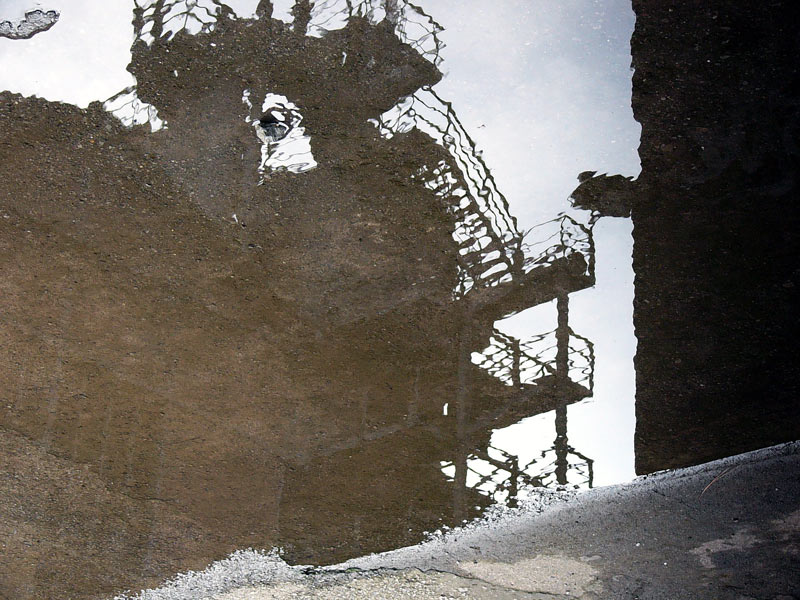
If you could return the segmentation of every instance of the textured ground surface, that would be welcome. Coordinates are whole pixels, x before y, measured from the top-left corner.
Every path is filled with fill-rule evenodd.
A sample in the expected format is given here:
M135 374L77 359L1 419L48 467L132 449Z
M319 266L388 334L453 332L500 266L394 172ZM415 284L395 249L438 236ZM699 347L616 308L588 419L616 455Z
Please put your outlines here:
M318 571L288 567L275 557L247 553L205 572L183 578L166 587L140 595L141 600L212 598L216 600L260 600L270 598L480 598L584 598L682 599L789 600L800 596L800 443L791 443L687 469L645 477L627 485L599 489L574 497L495 515L479 525L452 532L416 546L358 559Z

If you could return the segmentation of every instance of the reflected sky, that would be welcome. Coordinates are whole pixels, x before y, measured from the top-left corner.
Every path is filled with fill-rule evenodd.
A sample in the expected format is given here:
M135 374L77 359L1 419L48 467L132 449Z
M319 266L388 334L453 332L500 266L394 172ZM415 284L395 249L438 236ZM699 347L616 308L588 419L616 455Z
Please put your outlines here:
M27 96L34 95L52 101L62 101L85 107L92 101L104 101L135 82L133 76L125 70L131 59L130 46L133 40L131 2L105 2L101 0L53 0L46 2L27 2L27 7L58 10L61 15L58 23L48 31L23 41L0 38L0 88ZM20 0L15 0L20 5L24 3Z
M586 170L637 176L641 167L637 151L641 127L633 118L631 106L631 73L630 38L636 20L629 1L576 0L560 4L543 0L490 3L477 1L437 0L421 4L442 26L444 79L434 87L440 95L454 103L460 119L481 150L523 230L538 224L566 208L566 199L577 184L576 175ZM502 32L502 44L497 43L498 32Z

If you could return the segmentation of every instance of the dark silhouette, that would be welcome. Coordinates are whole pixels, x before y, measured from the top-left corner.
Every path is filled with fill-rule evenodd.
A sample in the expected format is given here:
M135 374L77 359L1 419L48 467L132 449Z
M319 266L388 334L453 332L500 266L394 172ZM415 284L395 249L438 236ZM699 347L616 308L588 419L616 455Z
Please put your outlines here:
M634 115L642 125L642 172L635 183L621 177L585 177L573 196L574 203L614 217L632 213L634 242L636 359L636 466L638 474L693 464L800 438L800 406L797 377L798 235L798 124L800 120L800 73L796 59L800 44L796 31L798 8L794 2L775 2L765 5L717 1L698 3L634 0L637 22L632 42Z

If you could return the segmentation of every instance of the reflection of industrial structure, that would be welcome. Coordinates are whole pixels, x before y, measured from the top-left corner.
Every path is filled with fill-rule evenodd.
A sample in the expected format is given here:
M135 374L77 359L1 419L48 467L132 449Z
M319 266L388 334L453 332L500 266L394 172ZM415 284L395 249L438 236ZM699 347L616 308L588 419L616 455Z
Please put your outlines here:
M472 288L485 289L512 282L527 287L536 287L535 277L530 274L539 267L551 266L561 262L582 261L586 280L580 281L580 274L567 293L592 285L594 273L594 252L590 230L565 214L538 226L526 235L519 231L515 217L511 215L507 200L499 190L474 143L459 120L450 103L445 101L430 87L426 87L405 99L375 121L386 138L418 128L447 150L452 160L440 162L434 169L424 169L418 175L451 209L455 222L454 238L459 246L459 280L454 294L456 298L465 298ZM531 304L528 297L520 303L526 307L545 301L542 296ZM575 270L578 264L571 264L568 269ZM509 313L520 310L510 307Z
M494 329L485 350L472 356L473 364L519 392L512 402L488 411L486 403L475 397L480 407L469 407L470 399L458 398L454 413L460 446L459 455L446 464L459 488L467 485L469 470L478 477L472 487L486 491L495 500L501 499L497 489L503 489L506 500L513 503L523 487L592 487L592 462L567 444L567 405L592 395L594 359L592 342L574 333L568 326L568 294L594 284L594 249L590 228L564 214L523 234L482 158L452 107L429 86L402 100L375 123L386 138L418 128L447 150L450 160L442 160L433 170L423 169L417 176L449 206L455 222L453 236L458 245L459 275L453 298L475 312L488 305L490 314L497 319L554 299L557 303L558 327L552 331L521 342ZM476 432L502 428L527 416L555 410L556 439L551 449L542 453L540 458L520 467L518 458L488 445L471 450L470 436ZM478 462L489 467L489 471L477 472Z
M520 467L518 458L499 448L488 447L473 453L467 460L466 468L473 471L479 479L475 487L484 488L493 484L496 488L487 490L497 502L503 500L497 492L502 490L506 502L513 503L522 489L540 487L593 487L593 461L567 444L567 405L593 395L594 357L592 342L574 333L567 323L567 298L565 294L558 299L559 325L557 329L534 337L523 342L495 330L488 348L480 354L473 356L473 362L507 384L522 390L528 387L531 394L540 393L556 396L552 405L538 407L555 411L556 440L551 448L541 452L541 456ZM471 465L470 458L478 461ZM490 467L488 472L480 467Z
M591 342L574 333L568 326L568 295L594 284L594 250L590 227L565 214L523 233L474 143L449 103L427 84L372 121L386 140L418 130L446 152L434 163L423 162L411 176L412 182L429 190L446 209L452 222L458 269L452 292L454 306L468 325L459 334L457 397L435 399L429 414L409 403L408 420L388 422L382 427L327 445L327 449L313 454L327 456L396 436L422 423L452 450L443 463L453 466L456 492L453 511L464 517L468 471L491 464L492 476L482 475L470 486L477 492L499 500L498 490L507 489L507 500L513 502L521 489L545 486L592 486L592 462L567 444L567 406L592 395L594 358ZM332 0L313 2L298 0L292 10L293 20L285 25L291 33L320 38L329 33L345 29L354 17L373 24L388 23L397 37L434 65L441 63L441 27L419 8L404 0ZM226 6L216 1L138 1L135 22L137 39L148 46L167 42L182 32L194 35L214 33L222 19L232 18ZM521 466L518 459L490 445L491 432L548 411L555 413L556 440L538 459ZM558 327L551 332L526 340L513 339L492 327L495 320L552 300L558 304ZM257 12L261 20L268 19L273 13L270 2L260 2ZM271 159L262 149L262 168ZM507 391L488 391L499 382ZM149 115L154 109L149 105L141 104ZM244 101L252 108L247 88ZM313 149L313 124L308 125ZM486 491L490 480L498 489ZM342 52L342 63L348 61L348 52Z
M127 582L143 573L153 577L200 565L237 547L284 546L293 560L323 562L419 541L423 531L471 517L494 500L513 500L539 485L590 485L592 464L568 445L566 406L592 395L593 346L568 328L568 295L594 283L592 231L564 214L524 235L454 111L430 89L439 77L436 53L420 53L398 40L397 31L413 31L400 14L427 20L408 3L371 3L372 14L348 17L342 28L318 38L305 36L322 7L367 7L367 3L297 3L293 24L270 18L269 2L260 2L257 20L234 19L219 3L157 1L139 4L131 66L138 85L105 105L127 125L160 125L131 131L95 106L86 111L33 99L0 103L3 126L26 143L0 161L2 196L21 199L3 217L4 313L13 324L3 341L17 367L2 373L10 398L0 406L1 424L66 461L84 465L110 495L84 509L100 524L108 513L125 514L127 529L82 531L65 566L96 558L85 546L117 549L116 535L126 536L124 550L92 563L97 588L112 570ZM317 165L301 173L282 170L261 174L275 140L259 129L271 107L298 114ZM552 410L556 439L532 465L492 447L492 431ZM554 331L526 340L498 332L496 320L547 301L558 305ZM483 465L496 471L482 482L469 475ZM436 26L428 33L417 37L437 49ZM12 175L23 163L30 181ZM42 579L58 588L57 572ZM133 509L116 511L120 497ZM176 532L158 539L153 532Z

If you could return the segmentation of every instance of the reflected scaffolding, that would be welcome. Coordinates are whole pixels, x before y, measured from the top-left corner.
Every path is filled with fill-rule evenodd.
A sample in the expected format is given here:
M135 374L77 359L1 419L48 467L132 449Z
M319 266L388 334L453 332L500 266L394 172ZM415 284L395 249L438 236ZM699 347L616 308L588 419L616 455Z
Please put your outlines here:
M155 132L167 127L165 122L159 117L157 109L150 104L143 102L138 98L135 86L129 86L103 103L104 109L114 115L126 127L149 124L151 132Z

